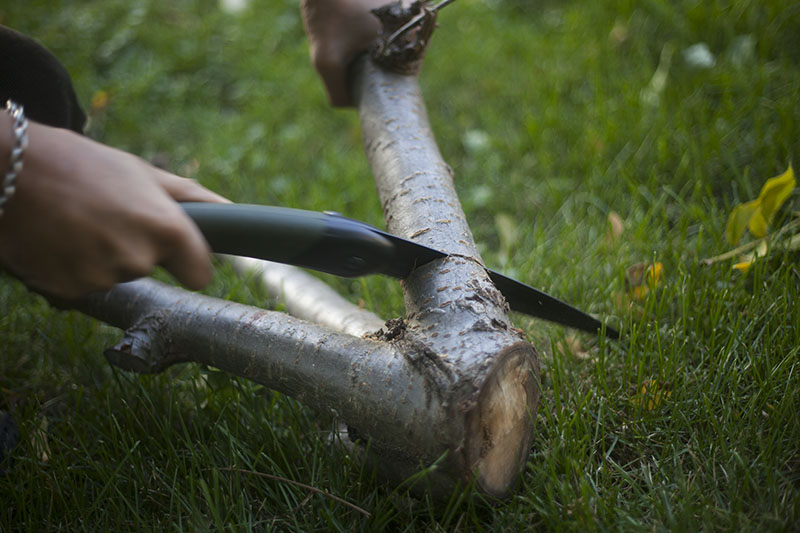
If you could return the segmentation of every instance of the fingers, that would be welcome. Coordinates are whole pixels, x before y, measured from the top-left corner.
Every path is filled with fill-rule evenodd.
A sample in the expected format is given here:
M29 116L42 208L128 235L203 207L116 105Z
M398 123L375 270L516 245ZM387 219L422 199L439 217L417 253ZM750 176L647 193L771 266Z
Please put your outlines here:
M194 180L180 177L160 169L154 168L155 176L158 183L175 201L182 202L201 202L230 203L230 200L202 186Z
M177 246L160 262L181 284L192 290L198 290L208 285L213 276L213 266L211 262L211 250L202 235L195 229L196 234L188 238L176 241Z
M198 290L206 286L211 280L213 276L213 266L211 262L211 249L198 228L184 212L177 205L172 204L167 213L163 214L160 218L154 239L159 245L155 262L166 268L180 283L192 290Z
M143 273L139 270L127 272L118 271L118 281L126 281L147 274L157 264L163 266L182 284L189 289L198 290L206 286L213 278L213 266L211 262L211 251L205 239L198 228L175 202L202 202L231 203L227 199L203 187L192 179L183 178L163 170L148 165L149 170L157 185L166 195L160 200L150 197L150 207L137 226L144 232L140 236L142 240L133 247L139 250L140 259L148 261L147 272ZM128 255L127 266L135 266L137 260ZM148 249L152 250L152 256L145 253Z
M162 219L166 224L162 232L164 240L163 252L160 262L176 279L189 289L198 290L206 286L213 278L213 266L210 259L211 251L205 239L191 219L179 208L167 219ZM231 203L231 201L203 187L193 180L180 177L157 168L156 178L159 184L177 202L202 202Z
M149 274L155 265L162 264L183 284L192 289L200 289L209 282L213 274L209 247L199 230L175 201L228 202L224 198L204 188L195 182L152 167L139 158L63 130L30 123L31 139L21 184L0 225L0 265L14 272L28 284L44 292L69 298L109 288L115 284Z

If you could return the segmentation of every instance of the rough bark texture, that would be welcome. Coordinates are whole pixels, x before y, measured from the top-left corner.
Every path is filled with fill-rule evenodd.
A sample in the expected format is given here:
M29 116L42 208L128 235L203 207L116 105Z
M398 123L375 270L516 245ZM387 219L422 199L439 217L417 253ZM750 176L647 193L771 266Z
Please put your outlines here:
M453 435L462 435L464 420L451 417L446 395L439 389L440 381L447 382L449 372L423 349L403 342L392 343L340 333L286 315L193 293L148 279L118 285L111 291L82 300L76 307L83 312L126 330L123 341L106 351L107 358L122 369L143 373L158 373L173 364L191 361L204 363L252 380L289 395L322 412L335 411L348 426L353 436L369 440L381 455L381 460L404 469L417 468L419 457L437 457L453 446ZM432 480L434 490L442 494L450 490L460 474L448 471L447 476Z
M537 352L509 322L507 305L486 274L453 186L453 172L440 155L429 125L417 78L386 72L367 60L361 62L356 88L366 152L370 162L390 232L451 254L448 258L428 264L414 271L404 284L407 318L404 328L401 352L423 354L432 388L441 397L458 432L451 435L448 474L465 479L474 474L478 488L494 496L507 496L527 458L539 396ZM420 456L419 461L430 461L431 457Z

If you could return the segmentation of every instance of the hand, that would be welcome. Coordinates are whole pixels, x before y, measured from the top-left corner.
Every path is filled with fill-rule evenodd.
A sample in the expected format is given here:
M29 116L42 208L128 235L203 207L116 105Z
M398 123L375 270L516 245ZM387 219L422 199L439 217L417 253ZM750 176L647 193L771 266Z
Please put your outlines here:
M324 82L331 104L335 106L349 106L353 105L348 84L348 67L354 59L368 48L378 35L380 28L379 20L369 11L389 2L389 0L302 0L302 14L310 45L312 62Z
M148 275L156 264L163 265L184 285L192 289L202 288L212 277L210 251L201 233L175 202L180 201L222 202L226 200L195 183L151 166L136 156L111 148L69 131L31 122L28 129L29 145L24 155L24 167L17 179L17 189L0 218L0 263L32 287L47 294L64 298L74 298L96 291L110 289L114 284ZM0 131L10 131L10 123L2 116ZM0 161L9 151L4 149Z

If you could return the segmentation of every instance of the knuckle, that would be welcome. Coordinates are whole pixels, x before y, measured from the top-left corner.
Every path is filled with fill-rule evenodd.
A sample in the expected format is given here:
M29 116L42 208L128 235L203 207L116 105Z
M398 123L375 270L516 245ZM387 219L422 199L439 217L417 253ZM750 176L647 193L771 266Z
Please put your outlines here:
M176 187L182 191L187 192L191 192L201 187L199 183L194 179L179 176L175 178Z
M186 230L181 220L170 220L163 222L165 223L158 228L158 238L164 243L171 246L179 243L186 238Z
M147 221L145 225L154 241L166 245L172 245L184 238L186 222L184 215L176 208L168 211L157 214L153 214Z
M155 261L151 246L143 245L144 246L129 247L119 251L113 265L103 271L95 278L98 283L108 288L118 283L128 281L149 275L152 271L155 265Z

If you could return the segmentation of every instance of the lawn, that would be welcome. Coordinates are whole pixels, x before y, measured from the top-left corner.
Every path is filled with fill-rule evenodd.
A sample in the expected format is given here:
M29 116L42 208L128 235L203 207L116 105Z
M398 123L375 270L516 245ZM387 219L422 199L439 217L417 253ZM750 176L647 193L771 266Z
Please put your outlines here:
M489 502L467 488L438 503L379 483L367 464L328 443L335 419L251 382L191 363L151 377L126 373L108 365L101 352L120 338L119 331L76 313L56 310L6 274L0 280L0 409L12 412L23 437L0 481L0 531L206 529L302 531L657 530L792 530L800 523L800 275L797 253L774 248L744 273L731 267L738 257L706 266L702 261L734 248L725 238L726 220L734 206L757 197L763 183L800 158L800 4L786 0L665 0L588 2L508 0L460 0L443 11L419 79L440 149L454 170L459 194L486 264L614 321L628 333L620 342L605 342L517 314L514 320L540 352L543 390L530 457L519 487L506 502ZM35 36L65 62L91 120L89 136L164 164L237 201L337 211L382 227L381 210L361 144L357 113L330 108L310 63L296 0L252 0L244 12L230 13L211 0L13 0L0 6L0 23ZM373 276L355 281L324 277L352 302L364 301L385 318L403 315L403 296L396 280ZM271 305L263 290L222 264L206 293L257 306ZM634 294L626 280L628 268L643 262L662 264L660 283ZM800 195L793 193L772 224L773 233L800 212Z

